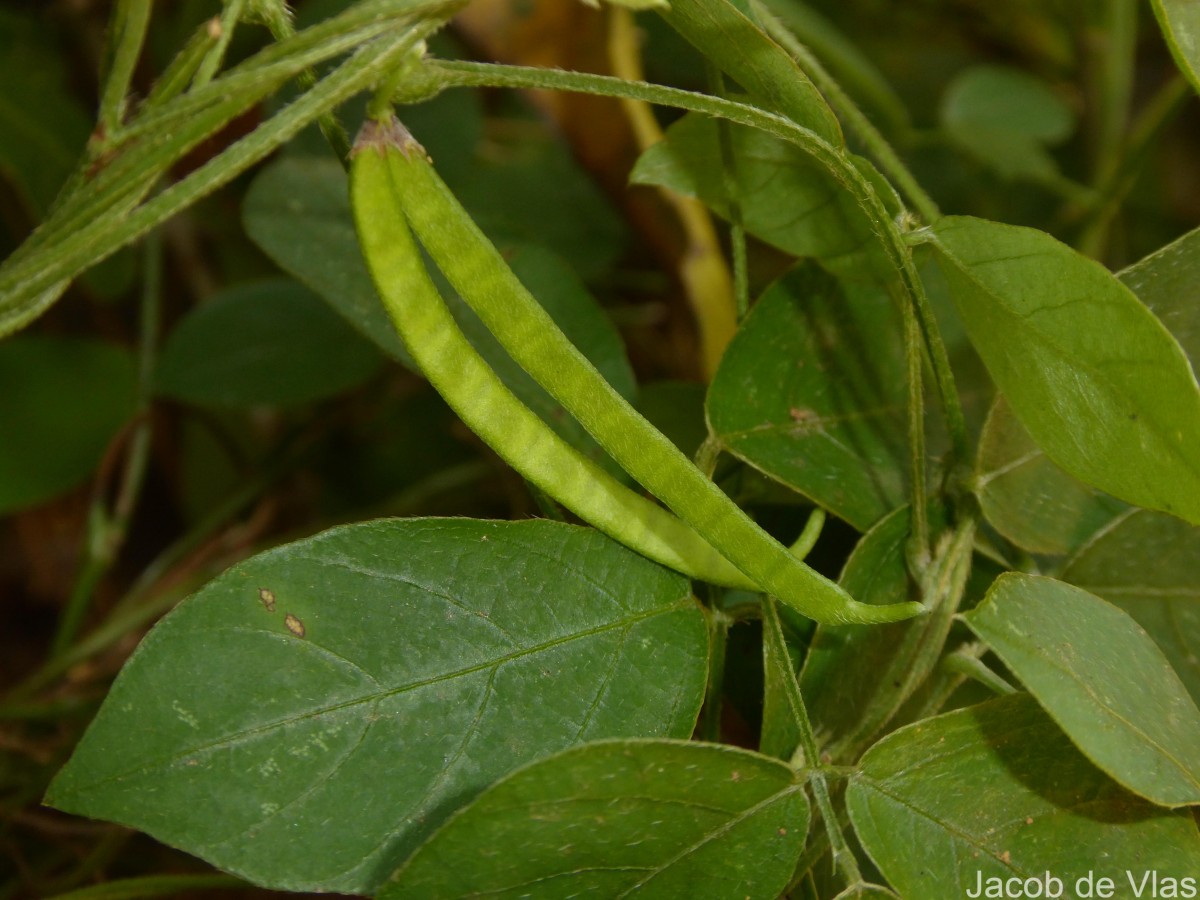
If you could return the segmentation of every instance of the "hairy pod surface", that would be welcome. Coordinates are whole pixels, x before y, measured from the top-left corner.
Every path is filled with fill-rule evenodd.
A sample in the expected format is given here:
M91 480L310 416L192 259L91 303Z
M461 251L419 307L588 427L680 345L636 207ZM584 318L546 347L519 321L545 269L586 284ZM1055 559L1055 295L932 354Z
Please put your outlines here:
M695 561L667 562L665 548L677 557L677 545L655 530L678 520L643 500L656 514L649 518L644 508L632 519L633 504L596 478L603 473L565 444L514 398L464 340L431 283L407 227L412 230L443 273L517 363L575 417L628 473L674 512L715 558L728 560L746 580L817 621L830 624L883 623L908 618L925 610L918 602L875 606L856 602L835 583L809 568L757 525L661 433L619 395L570 342L513 273L437 175L423 149L396 120L368 124L360 138L352 174L353 203L364 254L388 309L415 358L456 412L511 465L587 521L636 550L695 577L726 584L731 581L697 574ZM612 480L629 497L642 498Z

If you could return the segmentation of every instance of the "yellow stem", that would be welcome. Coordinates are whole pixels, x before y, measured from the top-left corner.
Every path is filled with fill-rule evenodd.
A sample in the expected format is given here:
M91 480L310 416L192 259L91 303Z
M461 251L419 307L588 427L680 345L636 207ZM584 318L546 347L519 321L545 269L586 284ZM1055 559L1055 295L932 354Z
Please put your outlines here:
M659 192L677 215L686 237L687 247L680 265L680 278L699 330L705 378L711 380L723 353L737 328L733 280L722 252L716 230L707 208L697 200L660 187ZM610 6L609 55L614 74L626 80L643 81L639 42L633 15L629 9ZM621 102L633 128L640 150L644 151L665 138L649 105L645 101L623 98Z

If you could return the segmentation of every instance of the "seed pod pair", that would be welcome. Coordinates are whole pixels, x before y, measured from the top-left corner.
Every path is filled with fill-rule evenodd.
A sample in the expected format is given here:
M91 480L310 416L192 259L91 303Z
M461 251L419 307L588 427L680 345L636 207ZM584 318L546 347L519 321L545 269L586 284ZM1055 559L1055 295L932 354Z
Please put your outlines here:
M363 253L377 289L401 337L423 372L465 423L517 471L584 520L640 553L694 578L718 584L767 591L813 620L833 624L892 622L923 612L921 604L864 605L803 563L760 528L660 432L642 417L566 338L439 179L422 148L394 118L366 124L358 139L351 168L352 205ZM461 333L425 269L413 232L442 272L517 363L575 417L617 463L676 515L670 513L624 486L563 441L509 391Z

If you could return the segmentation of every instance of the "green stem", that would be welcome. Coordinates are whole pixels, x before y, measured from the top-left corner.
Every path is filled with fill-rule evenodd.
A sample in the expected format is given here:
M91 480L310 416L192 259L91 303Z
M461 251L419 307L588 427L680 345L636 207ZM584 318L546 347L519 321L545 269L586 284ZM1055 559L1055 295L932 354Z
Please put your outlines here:
M350 139L334 110L330 110L317 117L318 126L333 152L344 167L348 166L348 160L351 148ZM292 18L287 14L282 5L268 5L267 26L276 40L280 41L293 37L296 33ZM302 91L308 91L316 85L318 78L315 68L308 68L299 74L295 80Z
M6 707L20 703L78 663L110 647L132 632L153 621L173 606L186 589L172 588L146 602L146 597L168 572L183 562L240 511L258 497L303 458L305 447L295 447L280 456L276 461L263 467L247 482L239 487L155 558L145 569L104 621L93 631L49 660L6 696Z
M1015 693L1017 689L1005 679L982 662L980 657L986 650L985 646L958 649L941 663L948 673L961 674L978 682L996 694L1002 696Z
M907 108L887 79L862 52L855 42L845 36L833 23L804 0L765 0L766 7L807 47L834 73L839 83L846 85L849 92L869 102L873 109L884 117L891 128L899 132L909 132L912 128L911 117Z
M929 559L930 541L925 482L926 455L923 366L921 331L913 305L901 299L900 306L902 313L906 366L908 429L910 456L910 485L911 535L909 547L909 560L915 563L914 572L922 572Z
M938 206L924 190L882 134L809 49L759 0L753 0L755 14L769 35L789 52L825 97L840 117L862 142L870 154L906 197L927 224L932 224L942 216Z
M824 509L816 506L809 515L801 534L789 548L789 552L798 558L803 559L809 554L819 538L826 520L826 514Z
M184 91L195 76L197 70L216 40L208 23L204 23L194 32L192 36L154 83L142 106L143 110L156 109L174 99Z
M30 288L30 274L46 269L44 253L54 258L57 242L65 241L86 228L123 220L168 169L190 149L274 91L303 68L353 48L387 30L394 22L378 14L366 17L357 6L349 12L314 27L284 43L267 47L214 83L176 98L165 106L144 110L137 120L113 135L107 152L94 160L88 160L69 178L69 190L56 199L51 216L0 266L0 336L28 321L56 299L69 282ZM392 0L392 16L408 17L412 0ZM29 308L20 309L23 300Z
M216 32L214 45L207 52L198 69L192 82L192 89L203 87L212 81L223 61L234 32L242 17L247 0L225 0L225 6L219 18L212 20Z
M185 178L132 211L99 217L65 236L45 252L28 254L15 265L6 264L0 282L0 336L22 326L50 305L46 298L49 293L63 290L70 279L228 182L275 150L319 116L370 86L442 23L440 19L429 18L366 45L310 91L261 126ZM460 3L435 1L425 5L431 16L434 8L448 16Z
M820 751L792 665L784 665L784 691L799 738L799 745L791 763L794 768L805 770L813 792L814 799L824 824L836 868L847 886L862 880L857 861L842 832L833 805L825 775L820 762ZM762 606L764 639L770 652L779 660L790 660L774 597L766 596Z
M143 280L140 310L137 398L132 438L129 439L118 493L110 515L105 503L102 483L98 485L89 515L84 554L85 563L62 615L51 649L51 657L61 654L76 636L86 616L98 584L112 567L126 538L134 509L143 486L148 465L152 427L150 414L154 388L153 379L157 356L162 275L162 245L158 233L152 233L145 246Z
M107 142L107 138L118 130L123 120L132 77L143 46L154 0L118 0L113 13L110 40L112 51L111 62L101 95L99 117L101 147Z
M1156 146L1161 133L1192 96L1191 85L1180 75L1176 75L1153 96L1131 127L1127 145L1120 162L1107 181L1099 186L1100 202L1093 205L1076 245L1082 253L1097 258L1102 254L1109 228L1124 199L1133 188L1151 149Z
M1096 96L1095 108L1097 116L1093 138L1094 157L1092 185L1099 186L1110 180L1120 164L1133 87L1136 50L1138 5L1136 0L1102 0L1102 21L1096 42L1098 49L1093 91Z

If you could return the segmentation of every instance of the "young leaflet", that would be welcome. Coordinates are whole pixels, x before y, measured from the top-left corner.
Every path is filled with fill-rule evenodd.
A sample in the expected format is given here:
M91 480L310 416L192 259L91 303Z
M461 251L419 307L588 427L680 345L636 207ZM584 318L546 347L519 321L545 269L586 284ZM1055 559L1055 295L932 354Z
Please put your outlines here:
M875 606L858 603L831 581L813 571L762 530L664 436L623 399L565 337L438 178L422 148L393 116L366 124L357 142L351 169L352 206L365 259L394 324L422 370L464 422L520 473L589 523L648 557L701 580L768 591L806 616L830 624L894 622L925 611L918 602ZM680 518L628 490L564 442L509 392L461 334L427 274L409 226L464 300L472 307L514 360L566 408L618 463Z

